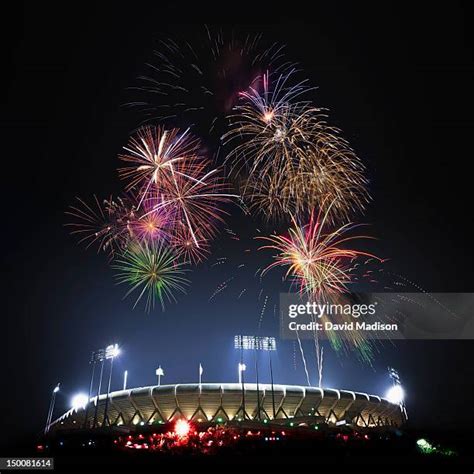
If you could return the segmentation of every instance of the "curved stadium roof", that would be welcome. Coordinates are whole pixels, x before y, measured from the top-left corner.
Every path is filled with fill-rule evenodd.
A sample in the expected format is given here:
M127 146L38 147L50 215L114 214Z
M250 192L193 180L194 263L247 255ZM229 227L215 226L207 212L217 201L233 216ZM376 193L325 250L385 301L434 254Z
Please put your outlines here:
M182 384L153 386L110 392L107 413L110 424L130 426L168 422L180 417L196 421L225 421L243 418L243 397L245 401L245 416L250 419L258 419L258 393L260 400L260 418L283 422L290 419L296 423L315 420L332 424L342 420L360 426L372 427L384 425L399 426L406 420L399 406L377 396L364 393L335 389L275 384L273 392L270 384L259 384L259 391L256 384L245 383L245 394L242 398L242 386L237 383L222 384L216 383L201 384ZM54 422L50 430L80 428L84 426L86 409L77 410L71 409ZM106 400L106 394L98 398L97 426L103 425ZM88 427L93 425L97 397L92 397L87 412Z

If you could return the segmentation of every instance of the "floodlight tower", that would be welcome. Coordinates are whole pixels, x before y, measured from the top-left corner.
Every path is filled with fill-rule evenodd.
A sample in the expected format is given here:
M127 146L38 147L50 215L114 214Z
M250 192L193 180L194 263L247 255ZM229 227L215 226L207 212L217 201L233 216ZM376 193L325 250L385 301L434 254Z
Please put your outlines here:
M274 337L258 336L250 336L236 335L234 338L234 348L241 350L241 362L239 365L239 376L242 376L238 380L242 382L242 411L243 409L244 419L246 415L245 406L245 393L243 379L243 371L241 370L241 366L246 366L243 363L243 350L253 350L255 354L256 381L257 389L257 416L260 421L261 417L261 410L259 388L258 359L258 351L266 351L270 352L270 365L271 385L272 397L273 419L276 415L275 410L275 403L273 377L273 373L271 352L276 350L276 341Z
M400 409L406 420L408 419L405 403L404 391L402 386L400 377L398 371L392 367L388 367L389 376L392 381L392 386L387 393L387 397L392 403L399 404Z
M101 362L101 350L97 351L92 351L90 360L88 364L92 365L90 385L89 384L88 402L85 408L85 414L83 427L84 429L88 427L88 418L90 401L92 396L96 366L97 362Z
M104 412L104 417L102 426L106 426L107 422L110 426L110 421L108 418L108 413L109 395L111 387L111 383L113 370L113 365L114 359L120 355L120 350L117 344L113 344L106 347L105 352L105 359L110 360L110 367L108 385L106 398Z
M60 389L60 383L58 383L53 389L51 394L51 398L48 412L47 419L44 432L46 435L49 431L50 427L54 410L56 395L56 394Z
M95 428L97 426L99 398L101 390L103 374L105 358L105 349L100 349L93 352L91 360L94 365L99 362L101 364L96 398L95 403L95 407L94 414L93 423L92 427ZM86 423L87 421L87 409L86 411ZM91 383L92 385L93 375L92 377Z

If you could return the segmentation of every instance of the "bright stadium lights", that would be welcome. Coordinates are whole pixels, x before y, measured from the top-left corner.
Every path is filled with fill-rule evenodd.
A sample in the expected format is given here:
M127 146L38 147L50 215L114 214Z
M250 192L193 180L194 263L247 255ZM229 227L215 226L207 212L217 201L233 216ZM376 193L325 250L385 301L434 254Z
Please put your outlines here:
M60 389L60 383L58 383L52 391L51 396L50 404L47 417L44 433L46 434L49 430L52 420L54 409L55 404L56 394Z
M158 386L162 385L161 384L161 377L165 375L164 372L160 364L160 366L156 369L155 373L158 378Z
M106 426L107 422L110 426L110 421L108 417L109 394L110 394L112 378L113 368L113 363L115 358L120 355L120 350L117 343L106 347L105 352L105 358L110 360L110 367L108 384L104 410L104 418L102 426Z
M402 385L400 376L397 370L392 367L388 367L389 376L392 381L392 387L386 392L386 397L391 403L398 404L403 415L405 419L405 421L408 420L408 417L404 401L405 395Z
M242 363L239 363L238 366L238 372L239 384L242 384L243 377L243 373L246 369L246 364Z
M398 404L399 405L403 403L404 399L404 392L403 388L399 385L393 385L386 393L386 397L389 402L394 404Z
M273 374L271 353L276 350L276 341L275 337L248 335L236 335L234 338L234 348L240 350L241 354L241 361L243 361L243 352L249 350L255 351L255 370L256 374L257 396L258 405L257 418L261 419L261 412L259 390L258 358L258 352L269 352L269 359L271 380L272 392L272 401L273 411L275 411L275 402L273 384ZM244 396L245 398L243 383L243 370L241 370L239 364L239 381L242 385L242 409L245 410L244 405Z
M87 395L83 393L78 393L80 394L77 394L73 397L71 402L71 406L74 411L78 411L80 409L84 409L88 403L89 399Z
M120 355L120 348L119 350L118 344L112 344L108 346L107 346L105 350L105 358L108 359L112 359Z
M274 351L276 350L276 339L273 337L256 336L236 335L234 338L234 348L244 350Z

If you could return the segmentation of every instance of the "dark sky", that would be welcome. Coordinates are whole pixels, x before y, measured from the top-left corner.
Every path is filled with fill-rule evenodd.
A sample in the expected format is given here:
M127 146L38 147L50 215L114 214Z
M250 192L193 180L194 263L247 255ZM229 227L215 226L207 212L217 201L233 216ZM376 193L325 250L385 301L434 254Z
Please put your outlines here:
M157 364L164 366L168 383L196 381L199 361L203 364L207 381L235 381L236 375L232 338L235 333L254 333L263 301L250 298L236 299L238 285L209 304L208 299L225 274L210 267L231 245L218 242L213 257L193 272L191 291L163 313L146 314L140 309L132 310L132 300L121 300L126 289L116 286L105 256L81 249L64 228L66 208L76 196L107 195L120 190L117 155L137 123L133 115L120 107L126 100L126 90L142 72L158 35L193 35L206 21L226 30L261 32L270 40L286 44L288 57L300 64L318 90L314 95L318 105L330 108L332 122L339 126L368 167L373 200L363 221L371 223L371 233L379 238L374 248L390 260L392 269L429 291L473 292L472 265L472 175L470 171L473 129L473 39L465 4L456 1L438 8L433 2L385 2L377 7L370 3L317 2L311 13L295 17L246 14L246 9L220 17L186 10L183 5L165 7L160 3L86 7L73 11L70 6L50 6L43 3L16 9L3 17L9 28L2 30L2 98L1 115L3 178L3 229L2 394L4 407L13 424L12 439L41 430L46 415L51 389L59 380L65 388L58 400L58 412L67 407L72 393L88 390L88 360L91 350L117 340L123 348L113 387L120 388L120 373L128 368L130 386L152 385ZM415 426L431 426L439 422L456 429L459 419L452 408L433 415L450 394L456 393L460 404L471 405L472 397L468 389L473 376L472 342L407 342L382 346L372 368L344 356L327 353L326 385L383 394L389 382L385 370L388 364L398 367L405 382L409 415ZM292 343L281 343L276 368L278 382L304 384L304 375L298 355L294 370ZM269 311L264 318L263 333L278 334L277 323ZM249 224L236 215L229 222L235 232Z

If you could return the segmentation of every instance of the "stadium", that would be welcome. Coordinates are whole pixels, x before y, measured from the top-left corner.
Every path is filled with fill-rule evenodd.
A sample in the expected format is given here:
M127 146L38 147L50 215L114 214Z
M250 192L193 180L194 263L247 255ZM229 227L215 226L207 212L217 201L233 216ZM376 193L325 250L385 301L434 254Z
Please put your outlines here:
M402 406L375 395L351 391L303 386L259 384L231 384L207 383L205 384L183 384L152 386L117 391L91 398L89 404L83 407L70 409L50 425L50 432L108 426L135 429L148 425L165 424L176 420L183 419L199 423L230 423L239 422L266 423L296 426L306 426L324 423L330 426L348 425L361 428L388 427L399 427L407 420Z

